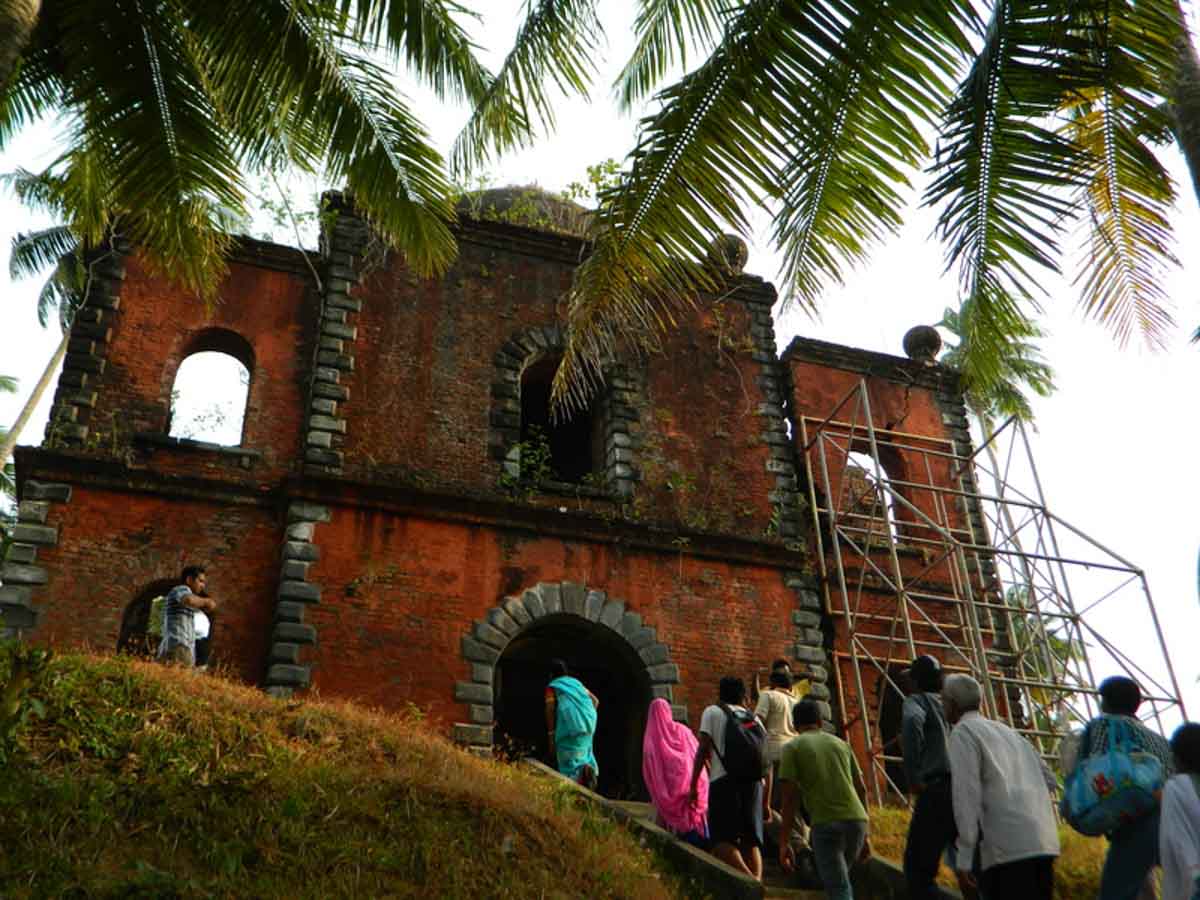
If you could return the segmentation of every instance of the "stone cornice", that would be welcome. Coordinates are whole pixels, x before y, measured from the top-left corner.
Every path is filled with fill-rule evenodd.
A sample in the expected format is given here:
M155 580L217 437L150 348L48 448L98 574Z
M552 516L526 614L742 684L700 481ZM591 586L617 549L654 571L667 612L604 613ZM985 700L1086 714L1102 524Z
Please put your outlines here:
M291 246L257 239L242 234L233 237L233 244L229 254L229 263L242 264L260 268L291 273L310 279L314 268L319 271L324 263L317 254L304 251Z
M859 373L907 385L917 385L933 390L946 390L953 392L958 390L959 373L955 370L938 364L928 365L909 359L804 337L795 337L780 358L785 364L794 359Z
M801 568L808 558L805 553L791 550L777 542L689 531L661 529L576 509L567 511L507 501L499 498L435 492L408 486L311 475L286 481L283 488L287 497L332 506L345 506L524 531L536 536L614 544L632 548L783 568Z
M156 494L172 498L244 505L274 506L281 502L277 491L270 485L248 481L240 482L192 476L173 475L127 465L123 460L80 452L32 447L18 447L14 454L18 476L18 495L22 494L26 479L58 482L90 488Z
M560 511L491 497L439 492L401 485L310 474L290 477L281 484L243 483L168 474L128 466L121 460L76 452L19 446L15 454L20 482L28 478L110 490L155 494L180 499L282 508L290 501L301 500L464 523L525 531L533 535L622 545L631 548L789 569L802 569L808 557L777 542L691 531L662 529L577 510Z

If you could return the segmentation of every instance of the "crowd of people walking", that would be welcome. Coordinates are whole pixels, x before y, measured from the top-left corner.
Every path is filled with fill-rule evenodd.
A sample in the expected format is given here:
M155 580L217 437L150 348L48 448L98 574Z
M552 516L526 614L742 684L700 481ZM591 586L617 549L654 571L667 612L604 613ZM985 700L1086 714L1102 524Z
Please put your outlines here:
M1064 822L1087 834L1105 834L1108 844L1097 900L1200 900L1200 723L1181 724L1169 743L1137 720L1140 687L1128 677L1109 678L1099 686L1100 714L1064 742L1057 776L1026 738L1005 723L984 716L982 686L968 674L944 675L937 658L921 655L906 671L912 689L902 707L900 745L912 812L902 863L909 900L942 897L936 878L945 860L966 898L1050 900L1060 848L1054 796ZM853 899L852 869L871 854L866 784L851 746L827 730L818 704L796 689L786 661L779 660L751 711L746 684L735 675L720 679L717 701L703 710L697 734L673 718L671 706L662 698L651 701L643 741L643 778L660 825L750 877L762 880L765 853L769 848L787 873L809 860L828 898ZM546 716L560 772L594 787L598 766L590 750L599 703L559 660L546 694ZM1155 889L1155 871L1161 867L1161 895Z

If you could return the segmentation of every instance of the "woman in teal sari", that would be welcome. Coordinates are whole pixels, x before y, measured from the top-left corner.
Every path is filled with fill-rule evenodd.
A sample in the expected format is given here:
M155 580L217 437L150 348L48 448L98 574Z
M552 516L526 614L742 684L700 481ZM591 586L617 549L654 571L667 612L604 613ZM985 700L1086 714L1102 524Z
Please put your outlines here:
M598 765L593 752L593 740L597 719L598 699L578 680L570 676L566 663L559 658L551 661L552 679L547 687L545 697L545 713L551 752L561 773L590 789L595 789L598 778Z

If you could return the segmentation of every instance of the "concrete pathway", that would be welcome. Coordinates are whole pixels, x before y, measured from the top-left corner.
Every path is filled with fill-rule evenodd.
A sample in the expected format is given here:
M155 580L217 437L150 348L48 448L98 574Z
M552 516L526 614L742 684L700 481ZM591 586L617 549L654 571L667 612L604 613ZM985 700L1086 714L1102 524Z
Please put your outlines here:
M808 890L790 887L791 878L782 871L775 860L765 859L764 876L765 900L825 900L826 894L820 890ZM614 805L626 811L630 816L654 822L654 811L652 805L648 803L629 801L609 801Z

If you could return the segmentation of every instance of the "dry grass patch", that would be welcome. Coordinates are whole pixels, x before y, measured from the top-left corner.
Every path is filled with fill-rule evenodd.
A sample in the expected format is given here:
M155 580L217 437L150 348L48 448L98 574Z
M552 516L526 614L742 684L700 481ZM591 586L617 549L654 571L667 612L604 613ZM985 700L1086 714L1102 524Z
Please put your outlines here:
M1101 871L1108 845L1103 838L1089 838L1079 834L1066 825L1059 825L1059 835L1062 852L1055 866L1055 900L1075 900L1097 896ZM870 810L872 847L876 854L901 866L910 815L908 809L890 808ZM941 885L957 889L957 884L952 872L943 863L938 880Z
M229 680L118 658L70 654L54 659L25 699L45 709L20 727L0 779L0 880L7 896L506 897L666 897L686 895L686 888L620 826L579 804L572 793L511 767L465 753L423 726L419 714L391 715L338 702L281 702ZM0 684L6 678L13 648L0 648Z

